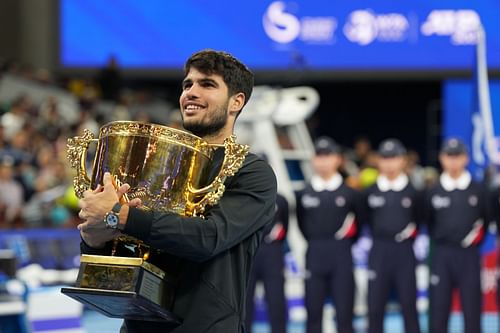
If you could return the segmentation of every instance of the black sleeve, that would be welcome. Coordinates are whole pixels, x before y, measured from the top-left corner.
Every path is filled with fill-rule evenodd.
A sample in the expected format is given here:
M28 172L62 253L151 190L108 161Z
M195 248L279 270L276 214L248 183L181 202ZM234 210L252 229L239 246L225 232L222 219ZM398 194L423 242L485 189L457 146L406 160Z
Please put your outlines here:
M289 221L289 206L288 202L284 196L278 194L276 199L278 207L278 213L279 215L278 220L282 222L284 230L285 230L285 235L288 231Z
M226 189L218 204L207 208L205 219L198 217L187 217L172 213L149 212L134 208L130 209L124 232L141 240L152 247L166 252L176 256L199 262L207 260L233 247L263 227L274 218L277 185L275 176L269 165L261 160L254 160L244 164L235 176L226 181Z
M359 230L368 226L369 226L370 222L371 214L370 209L368 203L368 197L370 193L370 188L369 188L357 193L355 212L356 218L358 224Z
M423 225L425 222L425 212L424 214L425 206L425 192L420 190L416 190L413 208L414 223L416 223L418 227L419 226Z
M481 184L482 201L483 203L482 211L484 222L484 227L486 232L488 228L488 227L493 220L496 220L494 216L494 211L492 205L492 191L485 185L487 184Z
M305 222L306 224L305 217L305 210L302 204L302 201L303 191L301 191L297 193L296 200L296 214L298 227L304 238L307 239L307 234L306 227Z
M431 231L434 223L433 218L432 197L434 192L433 189L427 189L422 192L422 205L421 224L427 226L427 227L430 233Z
M487 191L487 219L486 224L492 223L496 223L497 229L497 235L500 225L500 188L494 188L494 189Z

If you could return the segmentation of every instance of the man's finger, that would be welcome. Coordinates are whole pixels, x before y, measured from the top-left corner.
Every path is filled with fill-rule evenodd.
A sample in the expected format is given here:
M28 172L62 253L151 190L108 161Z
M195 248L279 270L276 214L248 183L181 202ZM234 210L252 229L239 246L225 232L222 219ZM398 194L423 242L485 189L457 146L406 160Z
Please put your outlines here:
M122 196L130 189L130 185L128 184L124 184L118 189L117 193L120 198Z
M82 209L84 209L86 206L86 202L83 200L79 200L78 203L78 207Z
M101 184L98 184L96 188L97 189L94 189L93 193L95 194L101 192L103 189Z
M94 194L94 191L90 190L87 190L83 192L83 198L86 198Z
M81 231L82 232L86 232L86 231L88 228L88 222L84 222L80 224L78 224L77 229Z
M132 207L140 207L142 204L142 200L139 198L135 198L131 200L128 203L129 206Z
M117 190L114 184L114 182L110 173L108 172L106 172L103 177L103 190L104 192L108 192L113 191L115 194Z

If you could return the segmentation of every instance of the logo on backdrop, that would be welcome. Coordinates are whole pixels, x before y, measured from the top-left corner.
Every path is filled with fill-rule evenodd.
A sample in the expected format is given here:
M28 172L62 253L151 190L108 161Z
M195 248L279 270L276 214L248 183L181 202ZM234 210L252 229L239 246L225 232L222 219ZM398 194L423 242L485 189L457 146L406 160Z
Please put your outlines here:
M337 18L329 16L325 17L321 16L309 16L300 18L286 11L286 6L284 2L280 1L275 1L269 5L263 17L262 21L264 30L268 37L275 42L282 44L287 44L299 39L308 43L318 43L329 44L334 42L334 33L337 27Z
M407 18L403 15L398 13L376 14L370 10L356 10L350 14L344 27L343 31L347 39L360 45L365 46L377 40L383 42L399 42L405 40L407 37L410 25Z
M426 20L421 27L421 31L424 36L430 36L434 35L439 36L449 36L452 44L457 45L469 45L476 44L477 38L477 31L481 24L479 13L473 10L463 9L461 10L434 10L429 13Z

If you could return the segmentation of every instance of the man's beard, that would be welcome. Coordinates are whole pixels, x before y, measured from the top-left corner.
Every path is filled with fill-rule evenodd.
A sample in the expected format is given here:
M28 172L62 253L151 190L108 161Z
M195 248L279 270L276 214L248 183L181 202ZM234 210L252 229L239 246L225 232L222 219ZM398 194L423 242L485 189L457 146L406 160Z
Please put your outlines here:
M183 118L183 127L195 135L201 137L212 136L217 133L226 125L228 117L227 111L227 103L226 105L218 109L214 112L213 116L208 123L198 122L187 123Z

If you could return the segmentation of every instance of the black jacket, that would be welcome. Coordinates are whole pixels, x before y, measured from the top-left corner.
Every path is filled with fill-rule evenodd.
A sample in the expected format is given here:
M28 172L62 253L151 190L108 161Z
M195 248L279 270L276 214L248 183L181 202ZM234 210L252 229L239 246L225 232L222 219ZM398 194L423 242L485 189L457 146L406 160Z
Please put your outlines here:
M417 227L422 221L422 215L423 197L422 193L416 190L411 183L409 183L399 191L392 190L382 191L376 183L364 191L366 212L361 215L367 219L362 222L369 225L372 235L374 239L396 241L396 235L400 233L407 227L409 223L414 223ZM412 242L414 235L406 239Z
M199 333L208 332L213 333L242 332L245 312L245 298L247 282L254 256L261 240L264 226L273 220L275 211L276 189L276 181L274 173L268 164L254 155L250 153L236 175L226 180L224 193L218 204L212 207L207 207L205 219L197 217L185 217L172 213L149 212L131 207L124 233L142 240L149 245L166 253L151 257L151 262L168 272L174 271L178 276L178 283L172 312L183 319L183 323L176 327L156 322L138 321L124 321L128 332L152 332ZM217 174L223 159L223 149L219 149L214 158L212 175ZM82 252L96 252L82 244Z
M439 244L451 244L460 246L462 242L474 227L474 222L481 220L486 227L490 221L489 207L486 188L481 184L472 180L466 189L455 189L451 191L446 191L440 183L429 189L426 198L425 212L431 239ZM474 245L479 245L478 241Z
M305 238L309 242L313 242L319 240L328 240L335 241L335 235L337 231L343 227L349 213L354 213L357 220L362 209L361 194L343 183L334 191L325 190L318 192L314 190L312 186L308 184L305 189L298 194L297 205L297 218L299 228ZM345 237L354 240L357 233Z

